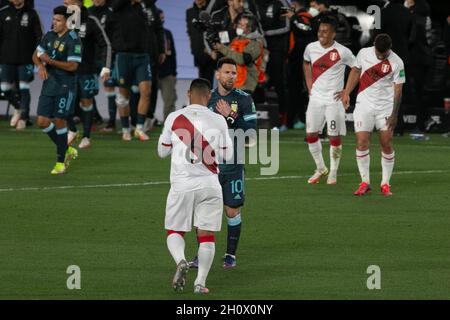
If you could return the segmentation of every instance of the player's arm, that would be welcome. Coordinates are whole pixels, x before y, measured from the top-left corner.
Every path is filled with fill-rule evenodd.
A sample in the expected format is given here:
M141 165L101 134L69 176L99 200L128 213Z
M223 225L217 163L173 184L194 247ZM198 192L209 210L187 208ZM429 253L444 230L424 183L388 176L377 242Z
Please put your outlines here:
M223 163L223 159L225 162L229 161L233 158L234 154L233 143L231 137L230 137L227 123L223 117L220 117L220 122L221 140L219 144L219 162Z
M309 96L311 94L312 84L312 69L311 62L309 61L304 60L303 64L303 68L305 79L306 84Z
M52 66L59 69L70 72L74 72L77 70L78 66L79 63L75 61L60 61L52 59L51 59L47 53L43 53L39 58L42 62L48 64L46 65Z
M103 63L103 67L101 71L100 76L103 82L108 80L110 75L111 71L112 50L110 41L104 29L101 25L100 21L92 15L88 17L93 21L92 25L94 26L94 37L97 44L100 50L99 57Z
M171 123L172 123L170 115L169 115L166 120L161 134L159 138L157 150L158 151L158 155L160 158L164 158L171 154L172 150L173 147L171 138L172 132L170 128L171 128Z
M394 86L394 96L393 109L392 113L388 119L387 118L387 122L388 130L389 130L393 131L395 128L397 123L398 115L402 98L402 91L403 83L395 83Z
M243 116L239 118L239 120L238 127L243 129L245 131L252 129L256 130L257 128L257 120L256 107L251 96L248 96L245 100L245 102L241 110Z
M40 80L45 80L48 78L48 74L45 66L39 58L38 55L38 50L35 50L34 54L33 52L32 60L35 65L36 65L39 77L42 79Z
M355 88L359 81L361 73L361 69L357 67L353 67L350 73L344 90L342 93L342 101L345 108L346 109L349 107L350 103L350 95L351 93Z

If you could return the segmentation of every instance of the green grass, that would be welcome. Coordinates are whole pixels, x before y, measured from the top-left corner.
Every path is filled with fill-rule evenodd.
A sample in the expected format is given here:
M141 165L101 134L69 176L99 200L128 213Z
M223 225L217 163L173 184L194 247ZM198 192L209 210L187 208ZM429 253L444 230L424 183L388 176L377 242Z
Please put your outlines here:
M46 136L36 129L17 134L1 122L0 130L0 299L450 299L450 140L432 134L430 141L412 141L407 136L395 139L396 165L392 181L394 196L386 199L380 195L378 188L381 170L379 148L374 144L371 150L374 193L361 198L351 196L359 181L354 154L354 136L350 133L345 142L339 180L337 186L307 185L306 180L313 170L313 164L303 139L303 130L281 134L279 176L292 176L286 179L255 180L259 175L259 165L247 166L246 204L243 210L243 231L238 252L238 267L234 270L222 271L221 260L225 246L226 227L217 236L216 257L208 279L208 286L212 292L208 297L197 297L191 292L196 270L188 274L187 292L175 295L170 285L175 267L166 247L163 227L165 203L170 184L141 185L146 182L168 182L170 160L160 160L156 154L156 132L149 143L134 141L127 144L120 141L119 136L94 134L92 148L81 153L66 175L54 177L49 174L54 162L54 147ZM370 265L380 265L382 275L381 290L368 290L366 269ZM81 290L68 290L66 269L70 264L81 267ZM192 233L186 236L187 257L194 257L196 244ZM113 184L132 184L136 185L87 187ZM325 158L328 163L328 144L324 144Z

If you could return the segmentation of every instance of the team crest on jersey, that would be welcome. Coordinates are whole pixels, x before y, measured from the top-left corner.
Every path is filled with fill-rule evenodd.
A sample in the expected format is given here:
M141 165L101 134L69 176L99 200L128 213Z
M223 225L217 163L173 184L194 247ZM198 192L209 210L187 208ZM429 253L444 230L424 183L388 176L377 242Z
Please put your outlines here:
M386 74L387 73L390 71L390 66L387 64L382 64L382 69L381 67L382 72Z
M63 43L61 43L58 49L60 52L64 52L63 51L65 47L65 44Z
M234 102L234 100L231 104L231 109L233 112L237 112L238 108L238 106L237 102Z
M54 45L54 49L58 48L59 44L60 46L60 41L55 41L53 47Z
M29 17L27 13L24 13L21 20L21 26L27 27L29 23Z
M330 60L332 61L336 61L338 59L338 55L337 52L331 52L330 55Z

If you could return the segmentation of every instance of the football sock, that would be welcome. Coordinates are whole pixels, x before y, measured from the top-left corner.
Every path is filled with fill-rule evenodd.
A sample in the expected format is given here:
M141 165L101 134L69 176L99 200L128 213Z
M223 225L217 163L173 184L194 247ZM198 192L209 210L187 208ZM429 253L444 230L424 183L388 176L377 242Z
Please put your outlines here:
M56 128L54 124L55 123L50 123L50 125L46 128L41 130L47 134L54 143L56 146L57 144L57 137Z
M337 139L330 139L330 171L335 174L337 172L342 154L342 148L341 139L339 138Z
M21 89L20 92L21 101L20 103L22 112L21 119L24 120L28 119L29 118L30 104L31 98L29 89Z
M57 162L61 162L63 163L65 159L65 154L67 150L68 147L67 142L67 128L56 129L57 137Z
M198 251L198 272L197 277L195 280L194 285L201 284L199 285L205 286L206 280L214 258L215 254L215 239L214 234L210 236L202 236L198 237L199 246Z
M227 235L227 249L226 253L234 256L236 253L237 248L240 237L242 221L241 223L241 216L239 212L234 218L229 218L227 217L228 226Z
M395 153L394 151L390 154L386 154L382 152L381 165L382 163L382 180L381 185L385 184L389 184L392 173L394 167L395 159Z
M122 129L126 129L126 131L129 131L130 126L129 117L127 116L123 116L125 117L120 117L122 128Z
M167 241L167 245L168 249L174 260L177 265L181 260L185 260L185 252L184 254L185 247L184 232L180 232L168 231Z
M82 111L83 129L83 137L85 137L89 138L90 136L92 126L93 114L93 105L89 105L89 106L82 107Z
M356 153L357 163L362 182L366 182L366 183L370 184L370 153L369 149L363 151L357 150L356 149Z
M322 154L322 146L319 137L307 137L307 139L309 150L316 164L316 169L321 170L325 168L325 165Z
M137 115L137 123L136 127L138 130L142 130L146 119L146 115L138 114Z
M68 127L71 132L77 132L77 128L73 118L73 114L67 117L67 123Z
M108 105L109 119L110 123L115 123L117 112L117 106L115 101L116 97L116 94L113 92L107 92L106 94L108 101Z

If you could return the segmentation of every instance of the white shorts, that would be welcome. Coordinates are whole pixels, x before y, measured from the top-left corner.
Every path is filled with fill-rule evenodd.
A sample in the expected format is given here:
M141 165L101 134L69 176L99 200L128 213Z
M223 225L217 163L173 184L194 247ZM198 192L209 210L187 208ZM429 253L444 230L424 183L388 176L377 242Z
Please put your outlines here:
M209 231L220 231L222 221L223 205L222 190L219 188L205 188L196 190L184 192L175 192L171 189L169 192L166 205L165 229L170 230L188 232L192 230L192 216L194 216L194 226L202 230Z
M306 132L309 133L321 132L323 129L326 122L327 126L327 132L329 136L346 136L345 110L341 101L333 102L325 102L312 98L311 98L309 102L306 114Z
M353 114L354 124L354 128L355 132L372 132L376 128L377 130L384 131L388 130L387 126L386 121L392 113L392 107L388 107L381 109L372 105L372 104L365 99L358 96Z

